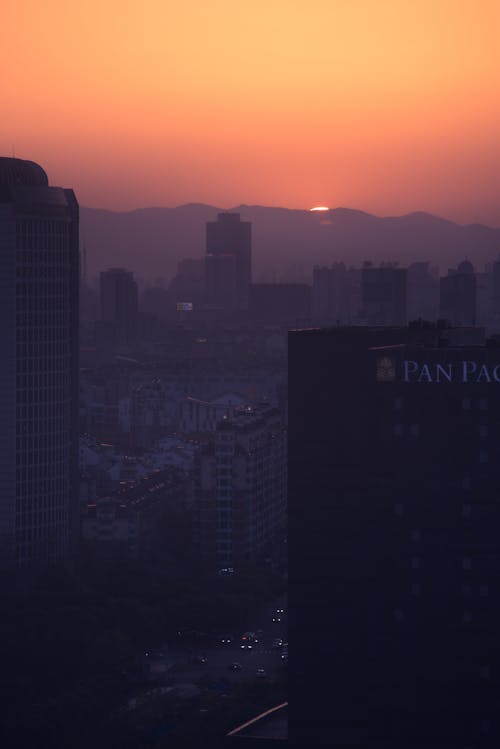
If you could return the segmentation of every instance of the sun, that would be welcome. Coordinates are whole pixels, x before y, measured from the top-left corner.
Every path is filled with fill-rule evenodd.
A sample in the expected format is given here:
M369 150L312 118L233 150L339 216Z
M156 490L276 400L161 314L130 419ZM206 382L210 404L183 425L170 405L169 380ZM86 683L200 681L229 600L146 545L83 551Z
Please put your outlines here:
M308 209L312 212L323 212L331 210L328 207L324 206L317 206L310 209Z

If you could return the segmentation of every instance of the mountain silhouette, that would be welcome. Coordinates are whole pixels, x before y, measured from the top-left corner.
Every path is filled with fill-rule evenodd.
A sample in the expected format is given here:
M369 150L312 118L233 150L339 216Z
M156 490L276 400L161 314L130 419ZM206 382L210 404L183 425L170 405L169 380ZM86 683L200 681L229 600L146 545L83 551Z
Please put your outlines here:
M81 207L81 238L87 252L87 277L90 281L105 267L122 266L134 271L138 278L148 283L159 277L169 279L175 274L178 261L184 258L202 258L205 251L205 222L216 219L217 213L226 210L239 212L243 220L252 221L254 280L265 274L280 279L284 274L310 275L315 264L328 265L339 260L356 266L366 260L374 262L395 261L403 265L422 259L440 267L442 274L467 257L479 271L486 263L497 258L500 251L500 229L477 224L461 225L424 212L416 212L397 217L379 217L360 211L341 207L325 212L314 212L273 207L243 205L228 209L202 204L188 204L174 208L154 207L125 212L119 212Z

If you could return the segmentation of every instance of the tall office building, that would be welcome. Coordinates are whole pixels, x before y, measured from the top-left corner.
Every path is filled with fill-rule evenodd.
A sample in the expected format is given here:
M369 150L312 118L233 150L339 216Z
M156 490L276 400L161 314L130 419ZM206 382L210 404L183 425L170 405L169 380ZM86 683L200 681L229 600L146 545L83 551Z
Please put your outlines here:
M429 262L425 261L419 261L409 265L407 269L407 319L410 321L422 320L435 321L439 318L439 283L438 268L430 266Z
M100 292L101 322L105 327L103 332L106 339L119 345L130 345L136 341L138 332L138 289L133 273L122 268L112 268L100 273Z
M47 176L42 168L33 162L3 157L0 161L0 318L2 364L0 371L0 565L6 567L16 566L25 567L55 563L65 558L70 550L78 519L77 491L78 461L78 310L79 273L78 203L72 190L49 186Z
M348 324L353 324L359 320L361 309L361 284L362 270L355 268L347 268L344 263L335 263L328 267L315 266L313 272L312 303L312 317L315 323L323 325Z
M242 221L238 213L219 213L217 222L208 222L206 226L206 253L205 262L206 300L209 305L215 305L227 310L237 310L244 311L248 310L250 288L252 276L251 267L251 223Z
M498 634L500 623L500 475L499 471L500 347L485 343L481 329L447 329L424 325L405 328L354 328L291 332L289 338L289 462L290 640L292 644L292 698L300 710L290 712L290 736L299 740L308 738L311 745L446 748L494 746L499 745L500 653Z
M209 442L197 454L195 476L195 553L207 569L217 570L225 567L248 568L271 555L271 547L284 531L286 515L286 435L278 409L264 406L259 408L243 407L234 409L233 414L220 420Z
M384 264L379 267L373 267L367 263L362 270L362 297L361 302L363 319L370 325L405 325L407 320L407 271L392 264Z
M491 283L492 311L495 316L500 316L500 260L496 260L491 267Z
M470 326L476 324L476 306L477 284L473 266L469 261L465 260L456 269L448 269L448 275L440 278L440 317L457 326Z

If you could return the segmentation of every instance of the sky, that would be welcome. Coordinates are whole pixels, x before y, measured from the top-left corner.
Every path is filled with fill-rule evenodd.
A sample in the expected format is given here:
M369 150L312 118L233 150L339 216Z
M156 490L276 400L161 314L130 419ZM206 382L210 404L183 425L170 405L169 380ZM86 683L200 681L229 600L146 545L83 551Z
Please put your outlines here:
M119 210L201 201L226 208L244 203L303 208L319 205L352 207L387 216L423 209L464 223L481 222L500 227L500 0L192 0L188 2L165 0L74 0L20 0L3 4L0 31L0 154L35 160L45 168L52 183L74 187L81 205Z

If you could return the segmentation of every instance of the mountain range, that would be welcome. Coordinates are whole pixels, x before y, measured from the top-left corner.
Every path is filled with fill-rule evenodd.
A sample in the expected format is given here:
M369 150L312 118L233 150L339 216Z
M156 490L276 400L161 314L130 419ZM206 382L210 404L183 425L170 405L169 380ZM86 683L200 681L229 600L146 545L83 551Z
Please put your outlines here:
M241 219L252 221L253 280L301 280L310 278L314 264L327 265L340 260L349 265L358 265L368 260L373 262L394 261L403 266L415 261L428 261L445 274L448 267L454 267L465 258L469 258L477 270L483 270L484 264L498 258L500 251L500 228L492 228L479 224L463 225L423 212L417 212L397 217L379 217L357 210L338 208L323 212L315 212L274 207L242 205L228 210L241 213ZM187 204L175 208L155 207L122 212L81 207L81 241L86 250L86 274L90 281L103 269L109 267L125 267L135 272L138 279L151 284L161 277L168 281L175 274L178 261L185 258L202 258L205 251L205 223L215 219L223 209L203 204Z

